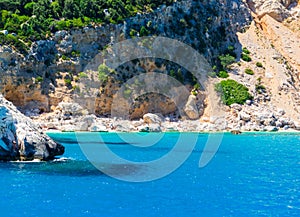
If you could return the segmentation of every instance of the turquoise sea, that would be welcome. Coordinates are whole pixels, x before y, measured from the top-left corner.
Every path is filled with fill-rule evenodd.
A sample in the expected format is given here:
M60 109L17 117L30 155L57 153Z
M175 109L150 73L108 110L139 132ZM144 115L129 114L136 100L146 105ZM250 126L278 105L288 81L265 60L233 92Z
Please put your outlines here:
M253 133L238 135L224 134L219 150L207 166L199 168L199 160L209 134L185 134L185 136L197 136L198 140L196 146L191 154L179 168L165 177L154 181L137 183L121 181L104 174L97 169L89 162L76 141L75 133L48 133L51 137L60 142L66 147L66 154L59 159L52 162L28 163L0 163L0 191L1 197L0 208L1 216L81 216L110 217L114 216L131 217L140 216L144 217L175 216L181 217L220 216L300 216L300 134L276 133ZM93 140L96 134L86 134L81 135L89 144L100 146L107 145L112 151L123 158L136 161L149 161L161 158L169 153L179 137L179 133L166 133L155 145L142 148L122 141L116 133L105 133L101 134L104 141ZM115 173L126 176L137 172L147 174L151 168L137 166L129 169L121 166L113 168Z

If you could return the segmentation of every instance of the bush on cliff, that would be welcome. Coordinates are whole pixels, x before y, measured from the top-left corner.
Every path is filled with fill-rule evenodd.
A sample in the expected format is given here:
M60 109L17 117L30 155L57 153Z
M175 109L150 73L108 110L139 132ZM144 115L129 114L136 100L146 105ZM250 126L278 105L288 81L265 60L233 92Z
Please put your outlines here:
M215 89L221 96L221 98L224 104L228 105L228 106L235 103L242 104L243 104L247 101L245 100L250 100L253 98L251 94L248 92L248 88L243 85L239 83L234 80L228 79L229 80L224 80L219 83L215 85Z

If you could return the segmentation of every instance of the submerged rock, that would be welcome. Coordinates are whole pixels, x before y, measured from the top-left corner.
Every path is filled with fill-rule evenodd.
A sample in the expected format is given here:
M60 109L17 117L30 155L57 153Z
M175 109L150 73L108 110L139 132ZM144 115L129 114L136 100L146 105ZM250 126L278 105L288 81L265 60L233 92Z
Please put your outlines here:
M33 123L31 119L22 114L12 103L8 101L0 94L0 160L23 160L21 161L38 159L41 160L46 160L53 159L55 156L64 154L64 147L60 144L55 142L49 137L42 132L40 127Z

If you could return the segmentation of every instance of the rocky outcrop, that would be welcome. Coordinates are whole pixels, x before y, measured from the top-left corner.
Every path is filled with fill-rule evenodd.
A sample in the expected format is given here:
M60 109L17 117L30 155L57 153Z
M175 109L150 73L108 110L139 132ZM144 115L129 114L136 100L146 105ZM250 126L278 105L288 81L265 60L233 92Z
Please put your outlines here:
M196 96L192 95L190 95L184 109L185 112L188 117L189 118L193 120L196 119L198 119L200 115L199 116L199 111L196 104Z
M247 0L247 3L250 9L256 14L258 18L262 18L263 16L268 15L280 22L287 18L291 15L289 10L288 8L292 3L296 3L299 1L295 0Z
M64 154L64 147L61 145L55 142L49 137L43 133L39 127L29 118L25 116L20 112L16 108L12 103L8 101L0 94L0 160L19 160L24 161L37 159L40 160L48 160L53 159L55 156Z
M297 122L294 121L286 115L284 110L280 109L277 109L271 105L258 106L256 103L254 105L248 106L239 106L236 104L231 105L231 113L227 117L227 123L228 121L227 128L232 129L243 131L266 131L271 132L281 130L289 130L287 129L299 130Z

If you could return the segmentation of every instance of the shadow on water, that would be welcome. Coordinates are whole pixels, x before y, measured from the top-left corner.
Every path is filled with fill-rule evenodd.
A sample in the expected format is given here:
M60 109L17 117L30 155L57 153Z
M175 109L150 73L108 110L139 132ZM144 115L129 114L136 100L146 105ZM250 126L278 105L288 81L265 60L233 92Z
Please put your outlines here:
M0 170L9 170L13 173L15 173L19 175L24 174L24 175L41 174L51 176L68 176L75 177L96 176L100 176L105 175L101 171L94 167L89 161L68 159L57 159L57 160L46 162L0 162ZM122 176L126 176L137 172L143 169L141 166L130 165L124 164L117 164L99 163L98 166L112 172L112 174L117 174Z
M90 162L81 160L64 159L62 160L57 160L45 162L4 162L0 163L0 170L10 170L11 172L15 172L19 174L41 174L57 176L98 176L103 174L93 166Z

